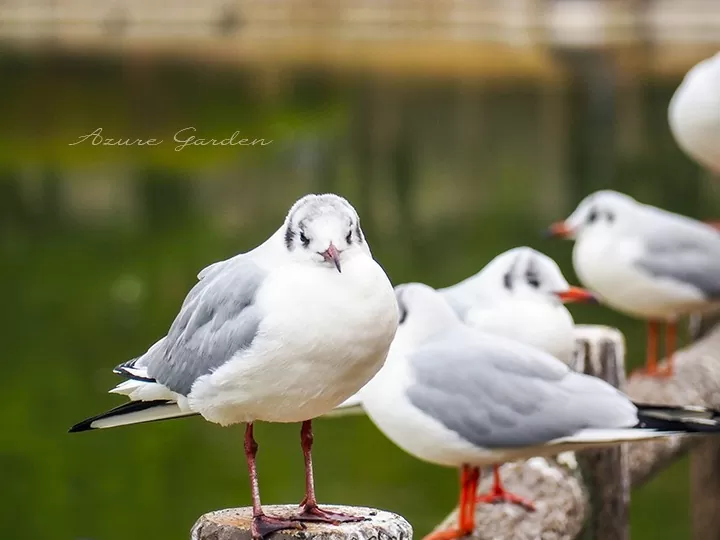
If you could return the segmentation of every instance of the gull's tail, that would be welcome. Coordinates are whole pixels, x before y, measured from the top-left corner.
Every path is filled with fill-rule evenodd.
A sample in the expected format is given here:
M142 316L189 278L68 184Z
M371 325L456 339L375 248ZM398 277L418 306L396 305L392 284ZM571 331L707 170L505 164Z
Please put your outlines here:
M708 408L693 406L664 406L640 404L636 403L638 423L631 427L608 429L589 428L581 430L571 436L553 440L552 444L570 444L579 448L593 448L625 442L641 441L676 435L688 434L693 435L720 435L720 412Z
M131 401L96 416L87 419L71 427L69 433L100 429L157 421L196 415L198 413L182 411L174 401L164 400L154 400L152 401Z
M638 424L635 429L650 429L661 432L690 433L720 433L720 412L708 408L697 406L674 406L650 405L634 403L638 410Z

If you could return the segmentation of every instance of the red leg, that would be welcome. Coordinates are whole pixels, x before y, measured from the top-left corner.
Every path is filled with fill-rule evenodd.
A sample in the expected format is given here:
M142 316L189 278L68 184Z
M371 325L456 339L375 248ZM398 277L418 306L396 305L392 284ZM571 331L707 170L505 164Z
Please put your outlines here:
M673 365L674 355L676 351L677 343L677 325L675 321L666 323L665 330L665 353L667 365L663 370L658 372L659 375L669 377L673 375Z
M508 503L520 506L528 511L532 512L535 511L535 506L532 502L509 492L504 489L501 479L499 470L499 466L495 465L493 468L493 476L494 478L493 485L489 493L477 497L477 502L494 504L501 503Z
M648 375L656 375L657 371L658 345L659 323L655 321L650 321L648 324L648 336L646 354L646 371Z
M474 501L479 479L479 469L464 465L461 470L460 487L460 494L458 520L458 526L455 528L439 531L426 536L423 540L454 540L469 535L474 531L475 501Z
M284 529L295 529L302 528L302 525L296 522L284 520L268 516L263 513L261 505L256 465L256 457L258 446L253 436L253 423L248 423L246 427L244 445L245 452L248 466L251 489L253 512L253 519L251 528L252 536L255 540L259 540L273 532Z
M313 437L311 421L309 420L303 422L301 430L301 444L303 451L305 466L305 474L306 490L304 498L300 504L301 510L299 514L291 519L300 521L325 522L335 524L339 524L345 522L352 522L363 521L365 518L357 516L351 516L339 513L335 513L320 509L317 503L314 486L313 469L311 452L313 441Z

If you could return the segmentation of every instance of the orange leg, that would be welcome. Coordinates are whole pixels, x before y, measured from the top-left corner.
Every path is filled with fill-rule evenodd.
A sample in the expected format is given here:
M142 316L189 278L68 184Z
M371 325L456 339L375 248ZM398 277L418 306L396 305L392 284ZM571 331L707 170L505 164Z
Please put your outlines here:
M425 537L424 540L453 540L470 535L474 531L475 517L475 496L479 480L480 473L479 469L465 465L461 469L458 527L433 533Z
M673 376L673 361L677 346L677 324L674 322L667 322L665 328L665 355L667 359L667 366L658 374L667 377Z
M658 367L659 348L658 344L659 340L659 329L660 323L657 321L648 321L647 356L645 370L639 370L648 376L659 378L663 378L671 376L673 371L672 362L676 347L677 335L677 330L676 323L672 322L665 323L665 354L667 358L667 367L660 369Z
M533 512L535 511L535 507L532 502L509 492L504 489L501 479L499 470L499 466L495 465L493 468L493 478L494 476L493 486L489 493L477 497L476 501L482 503L489 503L493 504L502 503L508 503L520 506L528 511Z
M658 345L659 323L655 321L650 321L648 324L646 358L646 373L649 375L657 375Z

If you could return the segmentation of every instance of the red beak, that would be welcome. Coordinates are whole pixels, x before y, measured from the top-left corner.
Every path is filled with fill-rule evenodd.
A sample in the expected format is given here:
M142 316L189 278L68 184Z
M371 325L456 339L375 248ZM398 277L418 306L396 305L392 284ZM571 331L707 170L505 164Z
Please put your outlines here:
M597 303L597 298L590 292L582 288L571 286L568 290L555 293L564 303L582 302L591 303Z
M563 222L558 222L551 225L547 230L548 236L555 237L566 238L570 236L572 232L568 226Z
M331 242L327 250L321 254L324 258L326 262L333 262L338 272L341 273L341 267L339 259L340 254L336 247Z

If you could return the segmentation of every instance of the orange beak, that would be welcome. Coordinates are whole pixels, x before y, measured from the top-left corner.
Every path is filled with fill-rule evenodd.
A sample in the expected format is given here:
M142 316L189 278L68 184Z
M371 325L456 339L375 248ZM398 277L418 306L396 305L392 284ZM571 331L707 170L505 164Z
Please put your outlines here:
M555 293L562 301L564 303L584 302L587 303L597 303L597 298L590 292L582 288L571 286L568 290Z
M563 222L556 222L550 226L547 230L547 235L553 237L565 238L569 237L572 233L571 229Z
M341 273L341 267L339 259L340 254L336 247L331 242L327 250L321 254L324 258L326 262L333 262L338 272Z

